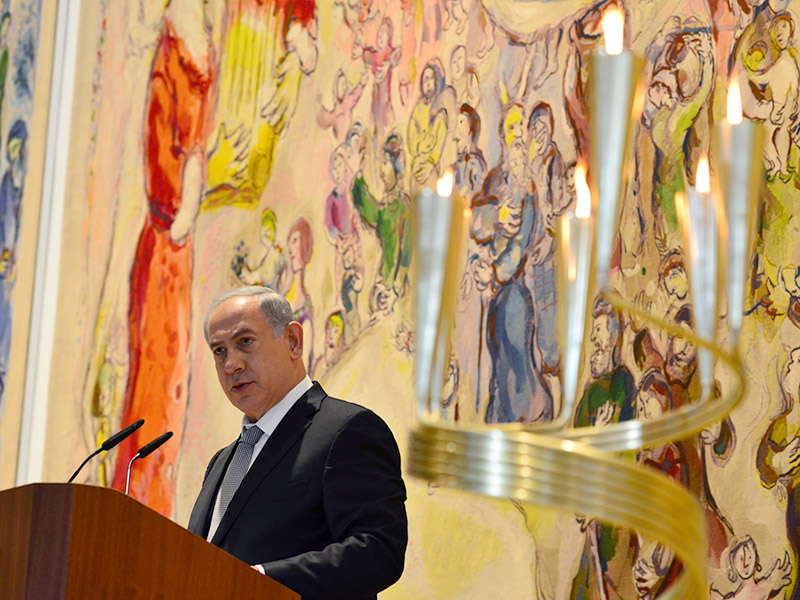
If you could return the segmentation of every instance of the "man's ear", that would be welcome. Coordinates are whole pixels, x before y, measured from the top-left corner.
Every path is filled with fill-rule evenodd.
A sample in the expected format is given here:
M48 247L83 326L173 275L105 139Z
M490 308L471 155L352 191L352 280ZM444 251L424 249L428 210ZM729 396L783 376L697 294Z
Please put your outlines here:
M296 321L292 321L287 325L286 330L289 346L290 354L292 358L302 358L303 352L303 329L301 324Z

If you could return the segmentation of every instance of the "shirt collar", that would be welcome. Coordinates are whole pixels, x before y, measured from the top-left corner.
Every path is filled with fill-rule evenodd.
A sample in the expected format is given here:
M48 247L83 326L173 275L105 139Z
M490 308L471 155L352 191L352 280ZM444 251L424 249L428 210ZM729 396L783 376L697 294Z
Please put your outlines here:
M248 428L254 425L260 428L267 436L271 436L281 421L292 407L313 385L310 378L307 374L298 384L289 391L279 403L272 407L256 422L252 423L246 414L243 416L242 423L243 428Z

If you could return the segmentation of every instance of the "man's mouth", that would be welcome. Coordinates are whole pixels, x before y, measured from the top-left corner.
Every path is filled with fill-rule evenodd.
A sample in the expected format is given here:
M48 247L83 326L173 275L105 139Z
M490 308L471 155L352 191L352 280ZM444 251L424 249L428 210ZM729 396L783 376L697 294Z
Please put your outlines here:
M246 381L244 382L239 382L235 383L231 386L233 391L237 393L239 393L245 390L251 383L252 382Z

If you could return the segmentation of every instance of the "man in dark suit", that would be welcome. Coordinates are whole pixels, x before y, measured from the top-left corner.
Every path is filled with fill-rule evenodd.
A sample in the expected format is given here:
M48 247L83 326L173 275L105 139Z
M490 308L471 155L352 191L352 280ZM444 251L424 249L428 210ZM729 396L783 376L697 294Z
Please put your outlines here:
M369 409L327 396L319 384L310 382L303 361L303 331L285 298L266 288L246 287L223 294L212 303L205 321L205 336L213 354L220 383L232 404L244 413L242 437L212 457L189 522L189 529L302 595L304 599L324 598L371 599L401 576L407 539L404 484L401 478L399 449L388 426Z

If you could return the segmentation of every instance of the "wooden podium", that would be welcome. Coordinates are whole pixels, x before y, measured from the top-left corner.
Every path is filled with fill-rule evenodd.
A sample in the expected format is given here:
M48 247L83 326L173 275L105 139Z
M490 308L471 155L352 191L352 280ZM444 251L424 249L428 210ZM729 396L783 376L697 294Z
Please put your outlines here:
M277 582L260 574L239 560L141 504L115 490L75 484L34 484L0 492L0 597L6 600L107 599L244 599L295 600L301 597Z

